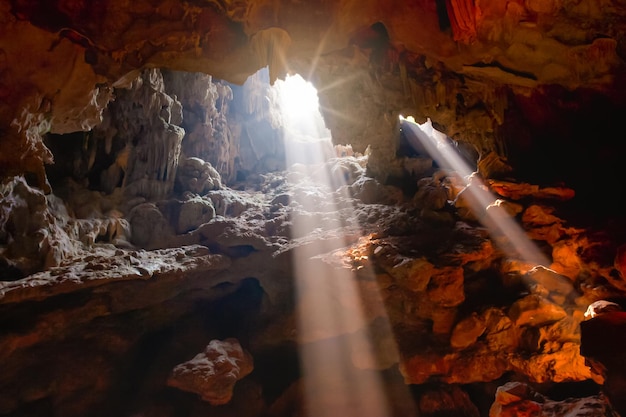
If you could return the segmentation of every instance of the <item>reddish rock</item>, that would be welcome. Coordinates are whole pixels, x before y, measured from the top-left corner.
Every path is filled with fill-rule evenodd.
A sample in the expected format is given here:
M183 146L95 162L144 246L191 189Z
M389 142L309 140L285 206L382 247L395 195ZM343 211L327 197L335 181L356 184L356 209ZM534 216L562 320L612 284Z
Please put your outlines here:
M537 326L558 321L565 318L568 314L561 307L551 302L540 296L532 294L525 297L515 302L509 310L509 316L517 326L525 326L523 325Z
M615 256L614 265L617 270L622 278L622 279L626 281L626 244L625 244L618 247L617 252Z
M200 353L190 360L176 366L167 381L167 385L186 391L198 394L203 400L215 405L226 404L231 400L235 383L253 371L253 360L249 353L244 350L236 339L227 339L223 341L214 340L205 348L204 352Z
M254 339L257 331L268 349L298 337L294 310L303 300L310 304L311 317L328 310L331 323L342 321L333 312L365 312L366 320L329 333L325 324L318 334L340 338L366 331L369 320L388 317L401 347L402 369L410 383L486 383L509 372L515 376L554 383L588 377L579 355L576 329L586 303L625 292L623 249L612 241L609 261L595 250L599 241L564 225L548 205L566 202L573 210L586 203L585 220L604 220L605 211L620 214L623 143L597 130L599 126L618 126L624 111L624 22L619 2L535 0L515 1L419 0L415 2L357 1L67 1L24 0L0 3L0 239L0 289L5 367L0 377L0 413L18 415L50 413L72 417L92 414L83 399L103 394L118 381L100 383L98 373L112 378L144 348L119 334L173 329L187 313L206 324L205 304L238 305L222 298L245 278L259 280L254 295L271 301L271 325L247 327L261 307L245 298L238 320L219 322ZM268 83L240 86L250 74L267 66L271 84L289 73L313 74L325 120L335 143L348 144L366 157L283 175L282 122ZM449 183L442 172L420 181L434 162L404 154L394 133L400 112L408 112L442 130L440 143L481 156L477 167L487 185L479 182L465 171ZM529 240L539 240L552 259L551 272L530 270L536 265L500 249L475 222L487 214L517 217L523 208L522 224ZM73 342L89 364L111 337L118 340L115 359L101 354L102 363L87 373L53 358ZM309 282L334 284L329 302L293 297L293 266L311 271ZM223 410L168 403L168 407L116 410L110 415L133 414L225 414ZM440 390L424 396L424 410L435 415L437 402L452 413L464 413L472 407L459 407L453 391ZM600 326L597 349L620 348L619 332ZM382 252L352 249L353 242L374 234ZM340 284L321 264L333 258L347 274ZM327 175L350 184L324 188L304 183ZM606 389L619 393L620 361L618 354ZM502 199L476 202L470 191L489 188ZM520 397L515 413L535 411L535 399ZM581 293L574 306L565 304L575 296L557 274L565 275ZM63 379L45 378L45 366L51 362L62 371ZM95 342L85 349L83 333L109 325L104 335L88 334ZM390 349L390 334L373 332L381 350ZM373 366L361 346L353 357L360 366ZM162 80L160 67L186 71ZM316 143L301 147L300 160L308 160ZM158 251L132 250L131 243L146 248L169 248ZM81 187L58 185L71 176ZM145 389L136 398L154 397L155 390ZM544 402L539 412L559 414ZM298 260L290 256L301 248L305 254ZM529 177L555 186L535 185ZM343 291L355 280L357 291ZM333 389L347 385L337 377ZM319 263L300 262L316 256ZM395 359L383 354L384 365ZM295 232L298 220L307 225ZM465 227L453 222L467 218ZM332 401L344 399L335 391Z
M479 337L484 333L487 328L486 323L475 313L470 316L457 323L451 335L450 344L453 348L459 349L463 349L474 344Z
M465 298L463 285L464 279L463 268L448 267L436 270L431 278L427 291L429 299L433 302L445 307L451 307L456 306L463 302Z
M536 282L548 290L548 292L566 296L570 294L574 290L574 286L572 280L566 276L559 274L554 271L542 266L536 266L530 270L524 275L524 279L528 280L531 282Z
M480 413L476 406L471 400L467 393L457 386L452 386L438 389L430 389L420 395L418 404L421 416L437 416L443 414L447 414L462 417L479 417Z
M531 197L539 199L568 201L574 197L574 190L564 187L542 187L536 184L524 183L516 183L508 181L494 180L489 179L487 182L492 190L501 196L515 200L519 200L523 198Z
M489 411L489 417L550 416L592 417L615 417L611 404L603 394L581 398L570 398L560 401L553 400L535 391L526 384L519 382L510 382L497 388L495 401Z

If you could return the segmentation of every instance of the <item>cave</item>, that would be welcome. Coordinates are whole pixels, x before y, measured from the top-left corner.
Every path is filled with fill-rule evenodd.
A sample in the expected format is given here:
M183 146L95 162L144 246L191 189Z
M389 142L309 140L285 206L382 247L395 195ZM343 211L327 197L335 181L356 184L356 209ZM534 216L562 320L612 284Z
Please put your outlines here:
M23 417L273 417L626 416L626 223L622 163L626 149L621 123L626 110L626 16L623 0L359 0L137 0L0 0L0 416Z

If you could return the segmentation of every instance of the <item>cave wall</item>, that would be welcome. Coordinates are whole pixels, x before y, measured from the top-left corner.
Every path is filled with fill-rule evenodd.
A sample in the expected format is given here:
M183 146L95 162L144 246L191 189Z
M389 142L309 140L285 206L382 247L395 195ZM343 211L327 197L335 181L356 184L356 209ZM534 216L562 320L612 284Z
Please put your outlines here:
M479 414L467 395L475 383L483 401L511 374L536 384L593 382L587 393L597 394L604 370L590 368L579 352L582 312L591 301L624 292L623 269L613 258L624 236L619 224L604 234L575 228L553 213L581 190L600 218L613 203L598 203L598 195L620 196L620 149L607 146L613 136L594 130L618 125L623 109L623 2L582 0L448 1L187 1L106 2L7 0L0 2L0 186L3 324L10 332L1 342L3 355L15 365L3 377L2 411L56 410L73 416L107 403L107 396L130 398L127 378L138 378L152 359L162 372L193 351L176 337L199 346L213 338L233 336L264 346L295 341L290 255L301 247L305 253L323 255L307 263L313 269L373 267L377 274L357 277L363 294L385 293L385 307L374 304L367 318L378 341L388 342L392 336L373 324L386 315L392 320L402 356L377 358L398 366L402 384L415 385L422 414L436 416L444 404L466 416ZM387 183L406 174L405 155L398 155L398 114L428 120L454 140L467 143L482 157L477 166L505 207L548 256L553 273L535 269L498 251L458 195L463 187L452 173L427 170L408 177L416 194L405 197ZM268 84L292 71L307 76L318 88L322 111L335 143L351 145L358 153L370 148L368 161L335 162L319 171L293 174L302 182L293 190L269 172L281 167L279 123L267 105ZM559 408L520 384L499 389L493 413L516 413L516 407ZM305 182L326 170L348 179L338 211L321 191ZM348 220L349 251L338 267L322 244L340 245L333 212ZM167 406L193 404L200 415L209 407L164 390L160 374L144 380L143 393L165 392ZM225 187L261 171L251 194L238 193ZM225 311L244 321L241 328L209 319ZM298 217L312 221L296 240L290 227ZM257 398L257 381L249 382L238 403ZM358 350L348 355L363 367L377 366ZM150 349L163 340L173 343L167 356ZM43 366L35 358L48 354L62 357ZM354 224L362 227L370 242L355 237ZM319 329L325 337L346 338L346 328L330 335ZM231 301L250 310L225 310ZM602 413L611 415L610 406L600 397ZM43 369L46 374L40 383L32 375ZM256 316L269 299L272 309ZM507 182L514 176L534 184ZM79 366L64 374L73 358ZM120 400L110 407L127 410ZM313 200L314 210L301 209ZM311 298L297 301L315 306ZM267 77L255 71L267 67ZM356 204L356 214L344 209Z
M551 90L546 95L563 94L584 87L615 100L623 73L623 21L619 1L604 1L601 6L592 1L428 2L308 2L304 4L278 1L246 2L135 2L131 5L112 2L49 2L33 1L3 1L2 6L1 62L2 108L2 175L32 171L42 188L46 186L41 164L53 162L41 139L41 134L86 131L101 122L104 107L111 98L111 88L125 86L136 78L138 70L147 66L208 73L216 78L239 84L258 69L269 65L272 80L290 70L309 76L321 91L321 102L328 107L325 116L337 143L351 143L357 150L371 144L380 163L372 163L374 173L384 178L392 161L393 145L389 146L389 131L395 128L397 113L412 113L422 121L428 116L449 136L474 143L481 151L495 150L502 155L506 149L498 129L504 121L504 112L544 86L554 85L563 87L561 94ZM377 131L366 139L362 133L366 126Z

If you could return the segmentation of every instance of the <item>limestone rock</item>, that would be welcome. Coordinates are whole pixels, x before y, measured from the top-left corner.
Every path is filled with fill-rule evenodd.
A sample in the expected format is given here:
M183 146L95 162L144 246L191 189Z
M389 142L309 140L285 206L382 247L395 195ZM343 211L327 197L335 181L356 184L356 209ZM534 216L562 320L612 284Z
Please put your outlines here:
M174 281L177 274L196 270L200 271L223 270L230 265L229 260L221 255L210 254L206 247L198 245L151 251L118 249L110 246L98 248L93 253L78 259L74 258L66 259L62 265L14 282L0 282L0 299L4 304L30 300L41 300L61 294L76 292L118 281L146 280L159 275L167 275ZM132 302L145 302L133 296L132 292L127 295Z
M478 162L478 172L483 178L490 179L496 179L509 176L513 170L507 160L494 152L490 152L487 154L482 156Z
M523 326L525 325L536 326L561 320L568 315L562 308L538 295L531 294L517 301L510 307L509 314L510 318L514 321L517 326Z
M533 204L526 208L522 216L522 222L529 235L534 239L541 240L554 244L568 234L573 234L577 232L577 229L565 227L563 219L554 215L554 209L541 205Z
M211 220L215 215L215 210L209 201L202 199L192 199L184 202L180 212L177 230L180 233L188 232Z
M386 271L395 278L396 282L403 287L415 292L425 291L435 270L434 266L424 258L412 259L402 259L400 258L396 264Z
M356 198L366 204L377 203L386 200L386 188L373 178L367 177L361 177L350 186L351 194Z
M473 345L480 336L484 333L487 328L486 324L481 319L477 314L472 314L472 315L464 319L458 323L455 326L451 336L450 343L451 347L458 349L463 349Z
M517 357L511 359L514 368L522 371L533 381L541 383L549 380L554 382L577 381L581 381L592 379L592 373L590 367L586 364L585 359L580 353L579 343L567 342L566 343L558 344L554 351L550 351L548 346L548 352L541 352L533 355L528 359Z
M319 283L338 285L332 295L340 307L366 317L330 333L324 322L317 335L340 338L373 330L375 359L367 355L364 344L348 354L362 368L385 367L398 359L406 381L419 386L421 414L449 413L475 415L468 397L457 387L433 388L434 383L484 385L503 376L550 383L596 378L579 355L578 324L588 302L625 293L623 234L617 226L611 239L567 227L551 204L588 202L599 219L616 204L602 204L605 195L620 201L622 143L596 129L617 124L624 113L624 10L618 0L435 1L426 2L342 1L110 1L106 2L25 0L0 3L0 290L3 326L11 330L0 338L7 373L0 374L0 413L15 415L47 413L72 417L93 414L94 407L126 397L115 390L128 371L111 370L147 352L135 329L160 335L184 322L191 328L216 318L203 314L216 298L234 292L243 277L260 280L252 295L271 293L272 325L246 326L258 312L247 297L218 300L230 308L241 303L236 330L253 339L268 327L290 323L261 342L273 358L282 354L274 347L296 339L293 266L306 268ZM300 145L298 173L267 175L286 166L279 115L272 111L270 85L288 73L308 74L319 90L320 106L334 140L368 156L312 165L309 153L320 144ZM466 156L486 181L483 185L465 172L446 178L433 165L448 168L449 160L400 154L397 144L398 113L412 114L440 132L441 144ZM475 222L495 213L499 219L521 216L523 231L552 255L553 264L534 269L530 261L497 246ZM131 406L113 404L114 414L173 415L182 413L171 398L158 398L148 380ZM522 403L509 413L574 413L570 403L551 406L527 393L509 392L515 399L500 397L502 408ZM223 408L187 407L189 415L228 414ZM616 370L620 365L619 342L595 347L610 349ZM494 191L500 198L480 203L471 191ZM348 385L329 364L332 389ZM312 317L326 307L307 293ZM242 85L249 75L268 65L267 75L253 77L253 87ZM612 375L605 388L620 395L620 378ZM341 291L354 282L362 299ZM382 330L370 321L390 318L390 327ZM62 186L61 180L69 175L81 186ZM620 336L608 326L594 336ZM131 250L131 243L143 248L170 247L162 251ZM328 402L346 403L337 389ZM398 335L399 357L392 352L392 337ZM333 278L338 269L346 273L340 284ZM282 393L254 397L260 403ZM67 347L67 361L54 359ZM288 387L296 376L278 381ZM219 392L217 402L231 395Z
M626 280L626 245L621 245L617 250L614 261L614 266L619 272L623 280Z
M575 194L573 190L566 187L543 187L535 184L523 183L517 183L509 181L497 180L490 179L488 182L489 187L501 196L514 200L518 200L527 197L534 197L539 199L548 200L566 201L572 199Z
M497 199L486 207L487 214L493 217L502 216L508 216L514 218L524 210L523 205L515 203L511 201L501 199Z
M428 288L428 296L430 300L444 307L450 307L458 305L464 301L465 297L463 289L464 276L462 268L448 267L436 270L431 278Z
M257 252L267 252L276 249L277 245L271 241L277 237L272 236L268 236L264 228L259 225L255 225L243 218L224 218L219 216L199 226L190 236L209 247L214 251L226 254L232 257L237 258L245 257Z
M108 168L115 165L122 170L121 185L129 195L156 199L165 197L173 190L181 149L181 145L185 132L179 125L182 121L182 108L180 102L166 94L162 73L157 69L148 69L139 74L126 89L116 89L116 99L108 109L105 118L110 119L100 128L96 129L95 135L105 143L105 153L114 153L114 161ZM116 182L110 179L110 187ZM104 176L113 175L112 170Z
M496 402L504 406L527 399L536 400L542 402L546 399L539 394L533 391L531 387L526 384L518 382L509 382L504 385L497 388L495 398Z
M480 316L484 318L487 328L484 336L490 351L497 352L511 352L518 348L519 344L519 331L510 318L500 309L492 307L488 309Z
M622 307L617 303L605 300L599 300L590 304L583 316L587 319L596 317L596 316L610 312L618 311L622 311Z
M623 395L625 385L623 353L622 348L624 336L623 330L626 326L626 313L619 311L613 311L600 314L593 318L584 321L580 324L581 338L580 352L586 358L588 362L601 377L604 382L604 391L617 412L621 415L626 411L626 402Z
M553 214L554 210L544 206L533 204L526 208L523 215L522 220L525 224L540 225L551 225L557 223L561 223L563 220Z
M422 384L433 378L451 384L464 384L478 381L498 379L509 367L505 352L492 352L485 349L480 349L469 355L460 354L456 352L443 355L432 352L417 354L400 362L400 370L405 379L406 383L415 384Z
M245 193L236 191L231 189L220 190L210 191L206 193L206 198L210 199L215 209L216 215L227 217L239 217L242 213L251 208L260 208L262 204L259 200Z
M77 251L80 244L70 239L63 227L67 218L64 214L65 207L61 204L56 204L53 196L48 200L41 190L30 186L23 177L16 177L0 185L0 204L3 208L0 217L2 228L0 235L0 241L3 247L0 256L9 265L13 268L14 276L19 277L37 272L44 268L58 266L62 260L73 255ZM57 219L53 211L55 208L59 210ZM77 233L76 238L81 237Z
M519 382L510 382L497 388L495 401L489 411L489 417L509 417L525 415L541 416L564 415L575 417L614 417L615 415L611 405L605 396L601 394L582 398L568 398L561 401L553 400L535 391L526 384Z
M174 200L160 201L157 206L176 234L184 234L196 229L201 225L208 222L214 218L216 214L211 199L205 198L195 195L182 201L178 200Z
M485 201L481 200L481 196L485 196L488 190L485 184L475 175L471 175L466 185L456 196L453 202L458 214L461 219L472 222L482 221L486 213Z
M151 203L143 203L133 208L129 213L128 218L131 228L131 242L138 247L147 248L153 248L162 247L167 244L167 239L175 234L173 228L156 205Z
M480 413L477 407L471 400L467 393L457 386L451 386L437 390L435 389L430 389L420 395L419 404L420 415L427 416L436 416L444 413L457 416L470 417L479 417Z
M188 361L180 364L175 367L167 381L167 385L186 391L198 394L203 400L215 405L227 404L232 399L232 392L236 382L251 373L253 369L253 360L249 353L242 348L237 340L230 338L222 341L218 340L211 341L204 351Z
M418 182L418 190L413 199L416 205L419 207L435 210L440 210L444 208L448 200L448 193L446 189L442 187L436 182L429 178L424 178Z
M212 190L218 190L222 188L222 184L220 175L211 164L196 157L191 157L183 160L179 164L176 180L176 187L182 192L188 191L196 194L203 195Z
M530 270L525 274L524 279L540 284L550 292L564 296L568 296L574 289L572 281L567 277L545 267L541 266L536 266Z
M581 273L584 263L580 255L580 249L586 245L585 243L574 240L570 240L562 239L554 243L552 247L552 254L553 262L550 268L560 274L570 277L576 277ZM616 280L615 284L620 285L620 280Z
M228 83L214 79L211 75L197 72L169 71L163 71L165 89L169 95L177 98L183 106L183 119L180 125L186 132L181 147L182 154L188 157L195 157L207 162L215 170L215 174L211 173L210 177L220 179L217 183L210 185L215 189L221 188L221 178L224 182L231 183L236 179L237 169L235 162L238 157L240 138L236 133L238 126L234 121L232 108L233 90ZM203 193L192 189L192 192Z

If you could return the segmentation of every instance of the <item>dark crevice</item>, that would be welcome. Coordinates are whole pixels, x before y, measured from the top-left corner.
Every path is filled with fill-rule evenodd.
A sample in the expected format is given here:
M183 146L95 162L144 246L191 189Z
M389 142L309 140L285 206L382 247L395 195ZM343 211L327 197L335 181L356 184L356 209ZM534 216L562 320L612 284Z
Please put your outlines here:
M496 68L502 71L515 76L537 81L537 77L533 73L529 72L521 71L512 69L505 66L498 61L494 61L489 63L478 62L473 64L466 65L467 67L480 68Z
M436 0L436 7L438 18L439 27L440 31L445 32L451 29L451 24L446 5L446 0Z
M90 289L78 291L72 293L53 296L40 301L34 301L24 300L17 302L7 303L0 306L0 329L6 334L13 332L18 333L27 332L36 326L43 316L60 311L70 311L73 309L79 310L87 304L90 300L94 300L94 296Z
M263 387L263 395L268 404L274 403L288 388L292 384L302 376L300 372L300 359L297 346L293 343L286 343L279 346L276 346L271 349L265 349L261 351L255 352L254 361L254 370L250 377L258 381Z

